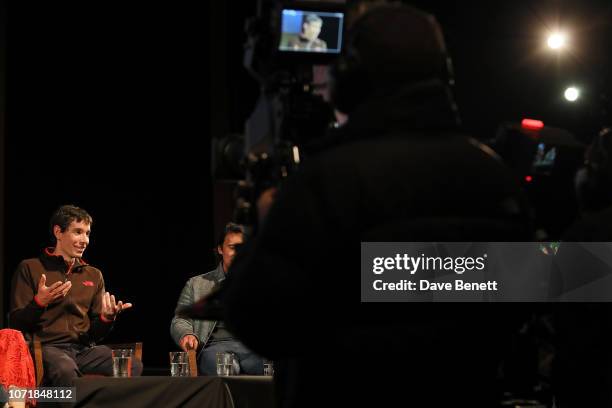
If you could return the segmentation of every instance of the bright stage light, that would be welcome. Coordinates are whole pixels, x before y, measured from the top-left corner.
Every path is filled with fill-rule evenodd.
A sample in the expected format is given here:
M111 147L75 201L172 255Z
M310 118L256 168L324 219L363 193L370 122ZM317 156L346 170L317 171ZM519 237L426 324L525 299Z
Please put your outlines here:
M576 101L579 98L580 94L580 90L575 87L569 87L564 91L564 96L567 101L572 102Z
M550 48L556 50L563 48L566 44L566 38L565 34L561 33L552 33L548 38L547 43Z

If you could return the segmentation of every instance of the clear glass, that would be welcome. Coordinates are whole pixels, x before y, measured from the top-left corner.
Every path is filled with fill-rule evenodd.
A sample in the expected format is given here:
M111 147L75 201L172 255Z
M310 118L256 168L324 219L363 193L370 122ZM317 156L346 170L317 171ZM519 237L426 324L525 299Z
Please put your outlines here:
M131 377L131 373L133 353L133 349L112 349L113 377Z
M216 352L216 370L218 376L230 376L234 375L234 354L227 352Z
M266 376L273 376L274 374L274 369L273 362L270 360L264 360L263 365L263 375Z
M190 373L188 363L188 354L185 352L180 351L180 352L169 352L170 360L170 370L171 376L176 377L189 376Z

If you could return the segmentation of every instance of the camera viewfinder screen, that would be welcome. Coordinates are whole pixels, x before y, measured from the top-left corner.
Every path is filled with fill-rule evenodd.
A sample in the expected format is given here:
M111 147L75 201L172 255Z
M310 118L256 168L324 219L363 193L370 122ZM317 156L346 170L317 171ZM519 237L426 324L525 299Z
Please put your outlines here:
M538 145L532 165L532 171L537 173L544 174L549 174L551 171L555 162L557 154L557 148L553 146L548 146L543 143L539 143Z
M283 9L281 21L281 37L278 50L283 51L287 51L338 54L341 52L342 37L344 18L344 14L339 12L324 12L289 9Z

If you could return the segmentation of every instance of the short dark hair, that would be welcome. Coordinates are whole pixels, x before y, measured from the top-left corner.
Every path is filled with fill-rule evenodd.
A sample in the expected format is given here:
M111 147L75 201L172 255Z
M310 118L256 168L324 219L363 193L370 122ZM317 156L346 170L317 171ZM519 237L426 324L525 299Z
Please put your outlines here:
M303 23L307 23L309 24L314 22L318 22L323 23L323 22L322 18L318 16L319 15L312 13L311 13L304 15L303 22Z
M50 233L53 240L55 237L53 231L55 224L60 227L61 232L65 232L66 230L73 221L80 222L84 222L90 225L92 224L93 220L89 213L83 209L73 205L62 205L55 211L50 220Z
M224 229L217 239L217 243L216 247L221 246L222 246L226 236L231 233L239 233L243 234L244 237L245 233L245 230L243 225L238 224L231 222L230 222L225 225Z

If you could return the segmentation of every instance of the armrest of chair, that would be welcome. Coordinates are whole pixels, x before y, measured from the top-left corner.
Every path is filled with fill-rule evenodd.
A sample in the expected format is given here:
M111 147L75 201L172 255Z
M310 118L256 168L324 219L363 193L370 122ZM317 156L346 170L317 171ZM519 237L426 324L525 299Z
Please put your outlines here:
M188 359L188 363L190 375L192 377L197 377L198 375L198 369L196 355L196 351L194 350L189 350L187 353Z
M32 344L34 365L35 369L36 385L39 386L42 381L44 373L43 361L42 356L42 346L40 340L37 336L33 336Z

